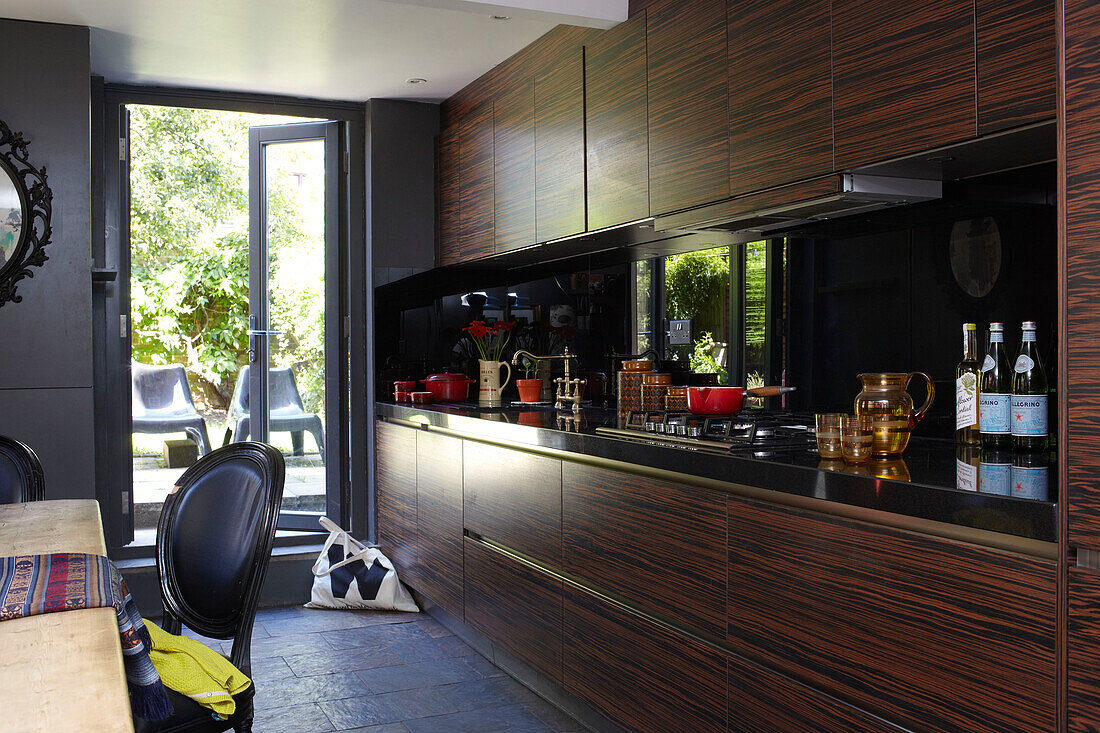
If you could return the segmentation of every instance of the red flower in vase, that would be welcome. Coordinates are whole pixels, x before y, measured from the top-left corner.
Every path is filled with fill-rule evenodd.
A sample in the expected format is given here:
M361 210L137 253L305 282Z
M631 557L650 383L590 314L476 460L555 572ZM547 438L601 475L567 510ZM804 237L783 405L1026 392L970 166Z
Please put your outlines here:
M499 321L493 324L494 332L499 333L512 331L517 325L517 321L506 322L508 321Z
M472 321L469 326L461 329L468 332L475 338L483 338L493 333L494 331L492 327L488 326L482 321Z

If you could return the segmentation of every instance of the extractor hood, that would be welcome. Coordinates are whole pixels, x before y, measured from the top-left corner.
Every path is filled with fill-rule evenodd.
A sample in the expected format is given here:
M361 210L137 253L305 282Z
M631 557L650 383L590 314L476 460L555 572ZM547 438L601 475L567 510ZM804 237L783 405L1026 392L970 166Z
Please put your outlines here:
M738 197L707 206L657 218L654 228L660 231L726 231L757 235L805 225L814 222L866 213L893 206L906 205L937 199L942 196L942 181L845 173L813 179L796 184Z

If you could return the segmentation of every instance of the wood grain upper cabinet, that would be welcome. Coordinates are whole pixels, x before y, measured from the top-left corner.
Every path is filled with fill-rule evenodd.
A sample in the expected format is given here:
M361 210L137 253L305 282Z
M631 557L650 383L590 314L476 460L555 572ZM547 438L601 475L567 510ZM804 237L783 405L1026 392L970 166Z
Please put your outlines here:
M441 607L460 620L463 616L462 440L421 431L416 439L417 541L419 590Z
M477 535L556 568L561 567L561 460L469 441L465 441L463 453L464 501L464 527Z
M833 171L832 97L830 47L830 0L739 0L729 4L728 30L731 193L736 194L777 186Z
M1054 117L1056 113L1055 10L1053 0L976 0L977 51L978 133L984 134Z
M652 215L660 215L726 198L730 195L730 141L729 137L727 27L725 0L655 0L647 9L647 48L650 208Z
M494 100L495 166L495 251L499 254L536 243L535 220L535 173L534 82L532 78L526 78L505 91Z
M584 56L582 47L572 46L551 57L548 70L536 76L534 84L535 122L535 195L536 241L542 242L581 233L586 230L585 177Z
M876 711L906 728L997 733L1001 731L1047 731L1056 729L1056 565L1051 561L787 507L731 498L729 508L729 641L761 660L832 695Z
M457 124L443 129L437 139L436 156L437 206L437 266L444 266L458 263L461 255L459 243L460 218L459 181L459 145Z
M594 38L585 46L585 114L587 161L588 229L595 230L648 218L649 208L646 43L646 18L643 12Z
M495 247L494 150L493 104L491 100L478 105L458 122L459 168L459 231L457 252L454 257L458 263L493 255Z
M835 166L840 169L900 156L973 137L977 131L975 93L975 33L974 0L909 0L900 3L881 0L832 0Z
M375 434L377 539L382 551L392 561L402 577L414 584L417 567L417 505L416 462L417 430L380 421L375 424Z

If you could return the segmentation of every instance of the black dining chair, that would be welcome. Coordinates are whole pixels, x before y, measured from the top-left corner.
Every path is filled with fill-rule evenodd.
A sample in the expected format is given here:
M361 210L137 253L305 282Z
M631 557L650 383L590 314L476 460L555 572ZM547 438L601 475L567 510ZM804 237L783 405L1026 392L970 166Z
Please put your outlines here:
M164 503L157 530L156 557L163 607L162 629L178 636L183 625L206 637L233 641L229 661L251 678L250 646L258 599L269 562L284 485L285 469L282 453L267 444L246 441L222 447L202 457L182 475ZM236 711L227 721L216 721L208 710L181 694L167 690L176 712L164 721L135 720L135 733L166 733L180 731L233 731L244 733L252 731L254 684L235 696Z
M44 475L40 460L32 449L20 441L0 435L0 504L6 504L31 501L39 501L44 499Z

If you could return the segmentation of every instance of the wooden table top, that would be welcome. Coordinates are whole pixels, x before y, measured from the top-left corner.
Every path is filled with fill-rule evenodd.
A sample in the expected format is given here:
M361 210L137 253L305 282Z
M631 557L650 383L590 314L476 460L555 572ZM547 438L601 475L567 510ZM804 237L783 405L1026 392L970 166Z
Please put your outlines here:
M15 733L53 731L133 732L132 721L116 617L113 607L42 614L0 622L0 705L3 730ZM0 505L0 556L64 552L106 555L98 503L94 500L57 500L5 505Z

